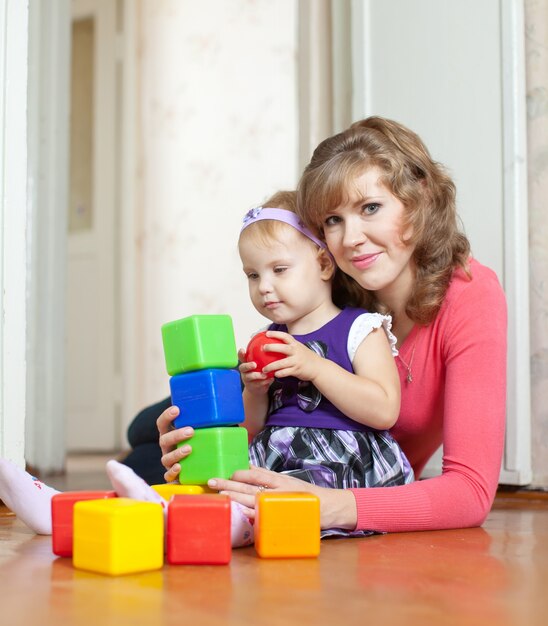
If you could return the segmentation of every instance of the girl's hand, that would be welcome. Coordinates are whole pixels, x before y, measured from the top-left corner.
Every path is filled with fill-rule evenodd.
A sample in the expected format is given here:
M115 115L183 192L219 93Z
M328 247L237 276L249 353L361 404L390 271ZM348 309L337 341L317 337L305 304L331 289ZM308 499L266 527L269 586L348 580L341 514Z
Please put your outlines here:
M285 344L274 344L275 351L286 355L286 357L268 365L262 370L266 373L274 371L277 378L281 378L292 376L303 381L314 381L321 367L325 360L308 347L294 339L290 334L279 331L269 331L265 334L269 337L283 340ZM268 343L264 349L268 351Z
M260 396L267 394L269 388L273 381L273 378L267 378L265 373L252 371L258 366L254 361L244 362L245 356L245 350L241 349L238 352L238 357L241 362L238 368L241 376L242 381L246 389L250 394Z
M239 503L247 516L251 518L255 517L255 495L264 489L276 492L302 492L311 493L320 497L320 524L322 529L335 527L353 530L357 522L357 512L355 499L351 491L347 490L322 488L293 477L261 468L251 466L250 470L240 470L235 472L230 480L215 478L208 481L209 487L229 496L234 501Z
M176 480L181 470L179 461L188 456L192 450L190 445L185 445L177 448L176 444L189 439L193 436L194 432L193 428L189 427L183 427L176 430L173 424L173 420L179 415L179 410L176 406L172 406L164 411L157 420L157 426L159 433L159 442L162 452L161 463L167 471L164 475L165 482L172 482Z

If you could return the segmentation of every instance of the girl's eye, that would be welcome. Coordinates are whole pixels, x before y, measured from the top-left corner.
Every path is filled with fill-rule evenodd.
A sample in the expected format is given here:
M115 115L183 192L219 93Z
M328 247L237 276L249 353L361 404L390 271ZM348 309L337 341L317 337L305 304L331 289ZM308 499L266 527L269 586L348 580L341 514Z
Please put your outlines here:
M367 215L372 215L376 213L380 208L380 204L376 203L369 203L362 206L362 211Z
M279 274L285 272L288 268L285 266L274 267L274 272L275 274Z
M248 281L249 280L257 280L259 276L257 273L251 272L247 274Z

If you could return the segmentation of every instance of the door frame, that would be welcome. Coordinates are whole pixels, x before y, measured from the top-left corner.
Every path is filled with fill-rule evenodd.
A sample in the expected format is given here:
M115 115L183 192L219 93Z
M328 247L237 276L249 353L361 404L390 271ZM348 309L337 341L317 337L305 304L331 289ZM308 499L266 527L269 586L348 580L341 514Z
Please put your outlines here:
M64 463L64 301L68 164L69 66L66 59L70 59L70 29L66 16L70 9L70 0L62 0L46 5L39 0L32 0L29 4L29 83L28 87L29 215L32 226L29 231L28 329L27 334L27 416L25 446L25 457L29 463L45 472L61 471Z
M29 119L37 121L29 126L29 144L34 150L34 174L29 178L33 201L32 217L33 223L29 257L29 282L28 348L26 455L27 461L44 473L64 471L66 453L64 435L64 383L66 367L64 356L65 328L64 324L67 238L68 164L70 65L71 0L62 0L48 5L47 20L40 10L41 0L30 0L31 32L38 42L42 41L47 53L37 44L31 51L29 66L46 84L55 85L49 92L49 114L44 114L43 103L35 89L29 93ZM135 326L134 319L136 292L135 283L136 233L134 184L137 159L135 155L135 70L137 61L136 48L136 6L132 1L116 0L118 26L123 25L123 30L117 33L116 52L120 65L118 118L120 122L120 149L116 155L116 172L119 182L117 198L120 209L119 237L115 244L119 254L119 318L124 321L117 326L120 333L121 374L115 383L121 402L122 416L132 416L135 409L134 357L135 353ZM125 444L128 418L120 421L117 435L121 446ZM49 192L44 194L39 182L47 186ZM46 380L43 372L51 372ZM49 295L44 302L43 294Z

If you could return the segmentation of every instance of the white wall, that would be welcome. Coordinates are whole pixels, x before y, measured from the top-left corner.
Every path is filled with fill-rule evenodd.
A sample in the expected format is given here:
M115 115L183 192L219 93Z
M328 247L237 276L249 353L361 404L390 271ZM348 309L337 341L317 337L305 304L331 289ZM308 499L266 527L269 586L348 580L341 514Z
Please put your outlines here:
M162 2L142 0L138 17L140 57L137 118L139 128L137 212L138 238L136 328L138 343L136 366L138 404L144 405L168 395L168 379L163 359L160 329L162 323L193 314L224 313L233 316L238 346L245 346L251 332L265 323L251 307L235 246L243 214L279 188L293 188L297 181L297 0L268 0L219 2L215 0L166 0Z

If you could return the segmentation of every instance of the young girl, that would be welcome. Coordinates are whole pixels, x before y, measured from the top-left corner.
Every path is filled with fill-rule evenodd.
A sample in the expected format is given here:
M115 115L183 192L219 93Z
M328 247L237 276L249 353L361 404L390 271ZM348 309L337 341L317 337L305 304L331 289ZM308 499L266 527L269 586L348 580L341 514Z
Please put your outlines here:
M244 388L245 426L254 437L249 450L252 464L292 476L323 487L339 488L391 486L413 481L412 471L399 447L387 431L397 420L400 402L400 386L392 349L396 341L390 330L390 317L350 307L341 310L332 301L331 286L335 265L324 244L305 228L294 212L296 193L280 192L261 207L246 214L239 242L239 252L248 281L251 301L258 312L272 321L267 336L285 342L265 347L285 355L282 359L268 365L260 372L255 372L256 364L243 362L240 366ZM268 372L274 372L277 379L267 378Z

